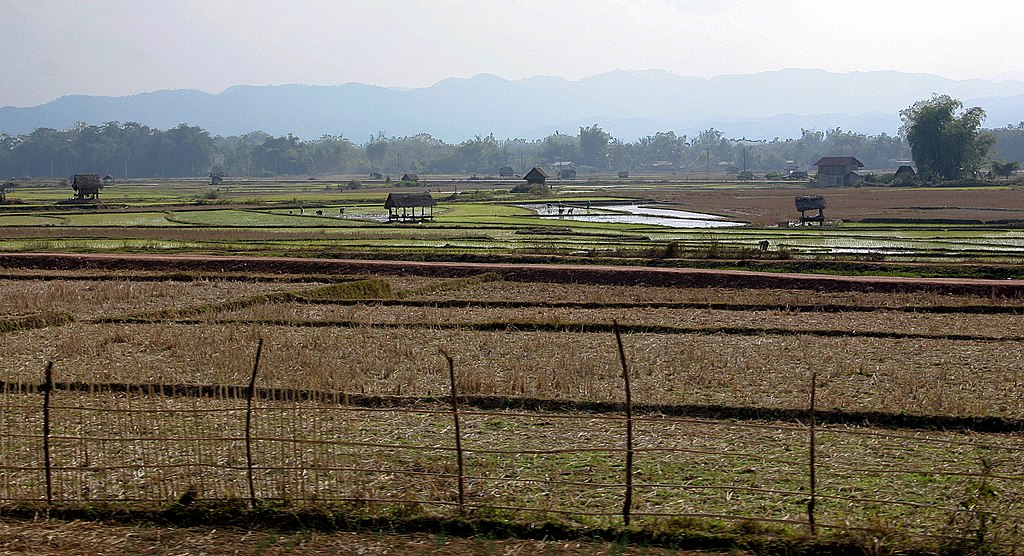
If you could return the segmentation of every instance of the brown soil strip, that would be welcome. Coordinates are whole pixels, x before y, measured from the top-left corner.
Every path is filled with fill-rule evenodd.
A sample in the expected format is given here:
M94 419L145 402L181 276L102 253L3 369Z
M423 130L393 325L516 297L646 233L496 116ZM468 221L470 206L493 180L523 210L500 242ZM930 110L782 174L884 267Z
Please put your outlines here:
M161 270L183 272L245 272L303 274L402 275L460 278L493 272L510 281L687 287L767 288L831 291L928 292L1014 297L1024 295L1024 280L1003 280L842 276L702 269L569 265L432 262L332 259L271 258L267 257L143 255L10 253L0 255L0 267L12 267L57 270L83 269L124 270Z
M272 283L329 283L350 281L353 277L333 275L295 275L244 273L228 273L224 272L210 273L188 272L136 273L119 272L115 273L61 274L14 273L0 273L0 280L26 281L99 281L166 282L194 282L214 280L231 282Z

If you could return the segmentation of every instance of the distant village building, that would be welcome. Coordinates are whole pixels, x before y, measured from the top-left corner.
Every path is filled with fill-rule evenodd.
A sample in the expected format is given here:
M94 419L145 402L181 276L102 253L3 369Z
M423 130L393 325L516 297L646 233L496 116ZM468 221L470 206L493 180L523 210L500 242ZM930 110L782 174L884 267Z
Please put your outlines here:
M855 170L865 167L860 161L853 157L823 157L814 164L818 167L818 182L820 186L848 186L857 184L862 180L861 176Z
M504 166L500 168L499 173L500 178L510 178L514 177L514 169L510 166Z
M621 171L619 172L618 173L618 178L623 179L629 178L629 172L627 171Z
M109 175L105 175L102 179L102 184L104 185L108 185L113 184L115 180L114 180L113 176Z
M808 179L808 174L805 170L801 170L799 166L793 160L787 160L782 172L787 179Z
M211 172L209 176L210 178L209 185L218 185L222 183L224 177L222 172Z
M797 196L795 200L796 209L801 213L800 223L817 222L822 225L825 219L824 214L824 210L826 207L824 196ZM805 212L811 210L818 210L818 215L806 216Z
M534 185L544 185L549 176L543 169L538 166L534 166L524 177L527 184Z
M907 165L902 165L895 171L894 182L897 185L913 185L917 183L917 174L911 166Z
M418 174L414 173L406 173L402 175L401 181L408 182L418 182L420 178L419 178Z
M83 200L98 200L99 196L99 192L102 187L102 183L99 174L75 174L71 185L76 194L76 199Z
M564 168L559 171L559 179L577 179L577 171L572 168Z
M384 206L388 209L388 222L403 222L433 220L433 208L437 203L428 192L422 193L389 193ZM419 214L416 213L419 208Z
M374 179L383 179L383 177L381 173L377 172L372 172L369 174L369 178Z

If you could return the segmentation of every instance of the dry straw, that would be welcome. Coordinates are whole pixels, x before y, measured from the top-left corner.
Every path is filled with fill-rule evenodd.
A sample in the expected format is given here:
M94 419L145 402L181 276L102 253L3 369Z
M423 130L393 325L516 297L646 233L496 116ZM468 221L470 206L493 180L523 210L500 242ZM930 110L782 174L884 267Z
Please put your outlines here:
M859 530L881 517L912 533L970 537L970 525L982 522L1009 538L1024 509L1024 478L1010 470L1024 467L1024 453L1013 435L818 426L820 407L972 418L998 412L1011 417L1024 417L1017 390L1020 342L1005 338L1006 315L932 313L915 321L906 311L804 314L798 311L632 307L446 307L388 305L403 294L379 283L274 289L270 286L213 303L207 298L144 309L201 312L204 318L174 324L165 321L172 313L151 313L149 324L87 323L20 331L4 334L2 430L3 497L8 501L159 503L204 498L275 499L295 506L339 502L387 509L405 503L429 512L491 508L562 515L600 526L620 517L628 524L657 516L693 516ZM807 390L798 379L812 363L810 424L685 418L635 412L634 400L671 409L700 404L776 416L775 410L805 411ZM558 297L558 289L526 288L478 278L429 284L402 299L471 297L484 291L496 299ZM804 332L818 330L938 329L944 324L972 328L980 339L828 337ZM791 333L637 333L636 323L703 323L730 319L732 324L786 326ZM534 309L568 329L612 321L599 332L523 331ZM715 299L719 292L625 290L600 295L681 301L680 294ZM273 326L218 320L227 315L254 318L278 312L295 321ZM504 323L500 330L440 329L452 321ZM311 327L300 321L329 320L344 311L354 325ZM565 405L515 411L515 404L532 397ZM52 372L38 388L40 356L55 355ZM863 294L878 306L909 303L901 297ZM982 483L999 488L997 502L977 496ZM259 342L252 368L238 349ZM998 463L978 470L977 457L999 453ZM913 303L952 306L961 301L935 298ZM447 376L436 364L439 350L448 362ZM823 303L852 302L822 295ZM631 345L627 362L622 335Z

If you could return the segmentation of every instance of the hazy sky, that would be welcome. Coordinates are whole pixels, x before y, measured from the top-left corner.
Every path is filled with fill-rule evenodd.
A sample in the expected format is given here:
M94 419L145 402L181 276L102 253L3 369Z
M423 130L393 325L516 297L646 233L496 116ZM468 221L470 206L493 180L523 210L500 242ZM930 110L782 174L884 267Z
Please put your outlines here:
M0 105L36 105L67 94L125 95L162 89L193 88L215 93L233 85L299 83L330 85L355 81L386 86L423 87L445 78L488 73L511 79L544 74L576 79L616 69L664 69L680 75L701 77L792 68L819 68L834 72L878 70L931 73L953 78L990 78L1007 74L1024 80L1024 34L1019 27L1024 11L1021 0L847 0L421 0L0 0Z

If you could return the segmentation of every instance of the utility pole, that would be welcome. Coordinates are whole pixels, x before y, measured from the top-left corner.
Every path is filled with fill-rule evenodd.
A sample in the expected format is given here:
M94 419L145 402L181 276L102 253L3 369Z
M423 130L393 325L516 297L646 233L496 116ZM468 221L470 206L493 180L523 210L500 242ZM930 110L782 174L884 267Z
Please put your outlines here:
M710 147L708 144L706 147L706 169L707 181L710 181Z

